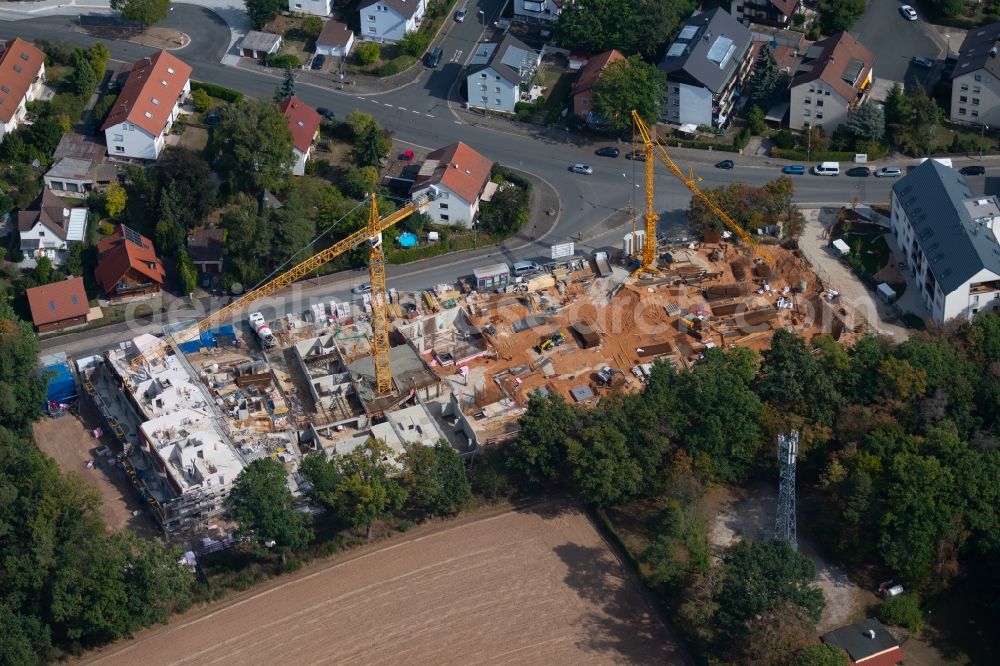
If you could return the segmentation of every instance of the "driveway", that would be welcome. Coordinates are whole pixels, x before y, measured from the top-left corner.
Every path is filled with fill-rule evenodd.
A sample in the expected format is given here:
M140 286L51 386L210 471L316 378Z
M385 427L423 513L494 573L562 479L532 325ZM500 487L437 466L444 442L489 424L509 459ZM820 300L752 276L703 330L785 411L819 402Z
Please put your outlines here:
M917 21L907 21L899 13L900 2L893 0L871 0L865 13L854 25L850 33L876 55L875 77L909 83L916 81L924 82L928 75L928 70L911 66L910 61L915 55L935 59L944 57L946 46L934 27L927 23L922 13Z

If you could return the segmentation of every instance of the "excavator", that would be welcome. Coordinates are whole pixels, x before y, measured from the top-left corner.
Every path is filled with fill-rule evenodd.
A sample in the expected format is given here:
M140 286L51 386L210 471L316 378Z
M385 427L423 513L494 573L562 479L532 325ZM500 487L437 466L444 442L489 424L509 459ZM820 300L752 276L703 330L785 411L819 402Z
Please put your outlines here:
M258 300L270 296L311 273L334 258L367 242L369 246L369 276L371 288L371 316L372 336L371 349L375 370L375 395L382 396L392 393L393 386L390 362L389 321L385 271L385 258L382 246L382 232L419 210L436 197L432 189L428 194L414 199L385 216L380 216L375 195L371 193L368 221L365 227L342 239L274 278L258 286L231 303L208 315L189 327L166 337L157 345L145 350L132 361L133 370L138 370L145 364L151 365L165 356L171 348L178 355L180 345L229 320Z

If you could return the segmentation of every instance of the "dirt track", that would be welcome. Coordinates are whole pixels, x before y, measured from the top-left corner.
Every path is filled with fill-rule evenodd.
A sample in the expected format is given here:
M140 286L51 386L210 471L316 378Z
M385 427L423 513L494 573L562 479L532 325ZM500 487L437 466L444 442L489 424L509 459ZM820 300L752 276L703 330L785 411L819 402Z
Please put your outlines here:
M566 664L631 663L683 664L682 653L619 561L581 510L553 503L528 511L512 512L388 546L284 582L211 611L197 613L118 644L89 660L98 664L241 664L520 663Z

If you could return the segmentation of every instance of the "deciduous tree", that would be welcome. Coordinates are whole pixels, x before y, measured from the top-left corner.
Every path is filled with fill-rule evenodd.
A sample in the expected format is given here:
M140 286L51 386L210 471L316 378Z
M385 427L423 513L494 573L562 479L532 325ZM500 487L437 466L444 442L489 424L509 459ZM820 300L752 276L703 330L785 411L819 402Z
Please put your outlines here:
M128 22L137 23L143 28L157 23L165 18L169 10L170 0L111 0L111 9L120 13L123 19Z
M117 183L113 182L108 184L105 190L105 209L108 216L112 218L116 218L124 211L127 204L127 195L125 189Z
M631 113L634 109L647 124L654 124L659 121L666 92L666 76L656 67L644 62L641 58L634 56L625 60L617 60L605 68L593 89L593 108L600 116L608 130L618 133L630 132L633 124Z
M213 127L208 148L210 154L218 157L218 169L232 190L257 193L264 189L273 189L288 177L294 161L291 133L286 119L274 104L264 100L250 100L242 104L230 104L222 110L220 123Z
M277 16L280 11L287 8L287 4L281 0L243 0L253 29L260 30L269 22Z
M408 493L392 475L389 461L392 454L391 449L382 441L371 439L347 454L336 458L341 478L334 491L334 500L340 514L347 523L356 529L365 528L367 539L371 539L375 523L391 516L402 507Z
M885 134L885 115L882 109L869 99L848 112L848 120L846 126L856 139L870 141L881 141Z
M260 548L269 548L278 553L284 562L288 553L304 546L312 539L312 533L306 522L306 518L292 507L293 498L287 486L287 475L283 465L273 458L262 458L251 462L237 477L226 500L239 526L239 533L249 538Z
M516 483L526 490L537 490L561 479L566 471L566 455L570 435L574 430L577 422L575 410L558 395L543 396L535 392L530 396L527 411L520 419L520 429L507 461L508 467L514 474Z
M417 444L408 446L401 458L403 469L402 482L408 493L408 500L411 505L429 515L447 515L457 512L471 497L470 488L467 478L464 463L456 451L445 441L440 441L433 446L424 446Z
M831 35L843 31L850 31L856 20L863 15L867 7L867 0L819 0L820 25L824 34Z

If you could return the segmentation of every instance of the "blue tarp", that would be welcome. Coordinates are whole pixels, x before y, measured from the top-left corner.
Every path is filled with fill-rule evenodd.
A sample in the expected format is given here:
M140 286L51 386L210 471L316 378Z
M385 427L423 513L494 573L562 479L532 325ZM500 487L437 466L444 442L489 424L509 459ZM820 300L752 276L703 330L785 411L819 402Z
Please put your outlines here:
M187 355L197 353L204 348L214 348L218 346L220 337L230 341L235 338L235 331L233 325L225 325L207 332L201 333L198 339L189 341L180 345L181 352Z
M65 364L57 364L46 366L42 371L50 376L47 391L47 402L64 403L68 403L72 401L77 397L77 393L74 380L70 368Z
M180 344L179 347L182 353L186 355L196 353L200 351L202 347L202 343L200 339L196 339Z

